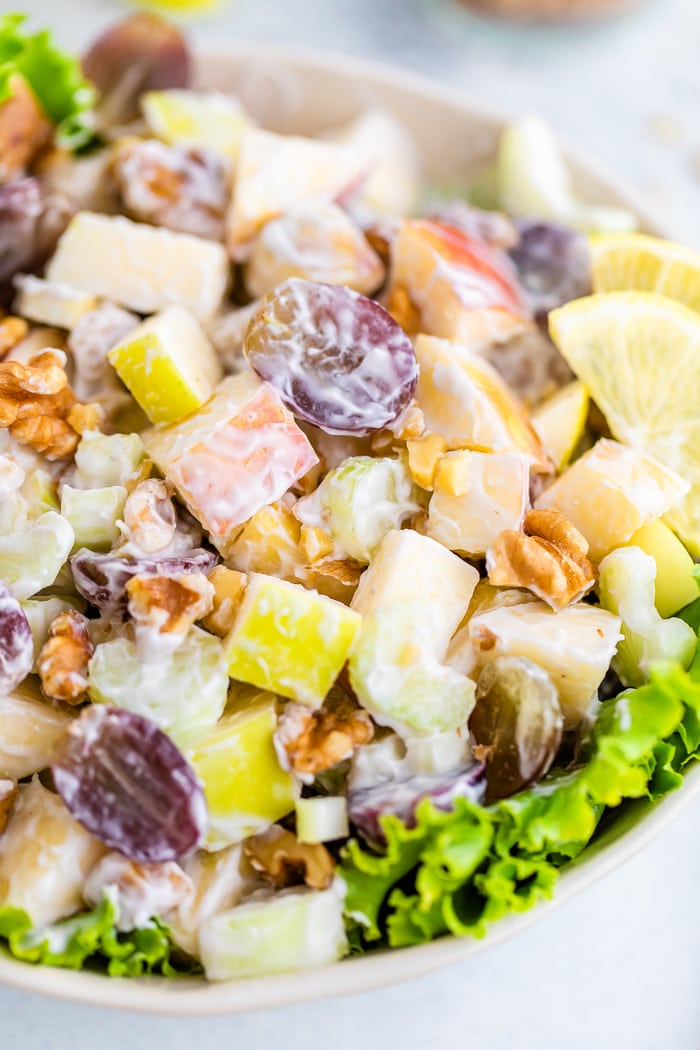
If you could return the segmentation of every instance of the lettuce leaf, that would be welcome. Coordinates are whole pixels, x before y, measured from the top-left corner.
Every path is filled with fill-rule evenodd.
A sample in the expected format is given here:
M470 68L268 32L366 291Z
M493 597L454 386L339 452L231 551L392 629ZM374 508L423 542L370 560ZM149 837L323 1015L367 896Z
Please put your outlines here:
M0 104L11 95L11 77L19 73L29 84L48 117L56 126L56 142L65 148L76 149L86 145L93 137L92 109L96 98L94 89L83 77L78 59L58 49L47 29L30 34L22 28L27 16L19 14L0 15Z
M118 907L107 892L101 903L93 910L42 928L34 928L27 912L8 906L0 907L0 940L13 957L26 962L78 970L83 968L106 969L110 976L129 977L156 974L172 977L200 972L201 968L194 961L179 957L170 939L167 926L156 918L150 926L127 933L117 932Z
M561 869L578 856L594 836L603 816L627 799L657 799L681 785L683 766L700 755L700 651L686 672L678 664L657 664L647 684L603 702L583 754L585 765L570 771L557 771L532 788L486 808L459 798L451 812L438 811L427 798L417 809L415 827L408 828L393 815L381 818L387 844L379 851L352 840L344 850L341 871L347 885L346 913L354 952L374 945L407 946L448 933L483 937L490 923L510 913L522 912L553 894Z

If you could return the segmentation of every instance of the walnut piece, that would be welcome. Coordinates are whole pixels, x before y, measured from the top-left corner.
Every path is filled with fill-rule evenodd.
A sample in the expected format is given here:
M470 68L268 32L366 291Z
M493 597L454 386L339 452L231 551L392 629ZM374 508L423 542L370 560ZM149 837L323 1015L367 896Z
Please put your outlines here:
M200 619L212 610L214 587L203 573L135 576L126 584L129 613L137 628L156 629L158 633L183 637L195 621Z
M524 532L503 530L486 554L486 566L490 582L497 586L526 588L557 612L578 600L595 585L596 569L587 556L589 546L582 534L558 511L550 509L531 510L524 519Z
M0 361L0 427L7 427L14 438L21 443L27 444L51 460L67 458L73 454L78 443L79 433L71 423L70 418L80 426L85 422L85 413L77 412L78 402L69 386L65 369L66 358L63 350L47 349L35 356L26 364L16 360ZM88 413L90 423L96 422L96 415ZM80 406L87 409L91 406Z
M285 753L291 770L303 778L309 778L330 768L350 756L356 747L368 743L373 735L374 727L368 714L355 706L349 698L334 697L328 699L323 707L315 711L309 710L306 706L293 702L288 704L280 718L276 736L276 743Z
M4 831L13 809L19 794L18 786L14 780L7 778L0 778L0 834Z
M267 830L244 841L243 850L251 865L268 882L277 888L303 884L315 889L326 889L332 883L335 864L330 852L322 844L301 844L293 833L277 825L273 825Z
M49 637L41 650L38 661L38 671L45 696L73 705L81 704L87 697L88 679L88 662L94 651L88 631L88 621L86 617L74 610L67 610L56 616L49 629Z
M20 342L24 339L28 332L29 328L28 323L22 318L15 316L6 316L0 320L0 358L2 358Z

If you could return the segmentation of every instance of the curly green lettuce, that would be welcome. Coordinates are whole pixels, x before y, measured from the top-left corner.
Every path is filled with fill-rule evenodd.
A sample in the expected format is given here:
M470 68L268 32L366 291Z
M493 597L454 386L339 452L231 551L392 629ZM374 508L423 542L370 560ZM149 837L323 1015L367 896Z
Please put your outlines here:
M20 74L28 83L49 119L56 127L56 142L67 149L77 149L87 144L94 135L92 112L96 97L94 89L83 76L78 59L58 48L48 30L31 33L24 29L25 16L21 14L7 14L0 17L0 104L10 96L12 75Z
M348 888L346 911L354 951L381 944L396 947L421 943L447 933L483 937L490 923L510 913L522 912L552 895L561 870L590 843L604 813L627 799L657 799L680 786L684 765L700 755L700 654L686 672L678 664L662 663L652 669L649 683L603 703L584 752L586 764L572 771L558 772L528 790L486 808L460 798L451 812L438 811L427 798L417 808L415 828L408 828L392 815L381 818L387 843L380 852L352 840L345 849L341 869Z
M118 907L107 893L101 903L93 910L42 928L34 928L27 912L8 906L0 907L0 943L15 958L25 962L77 970L86 969L106 970L110 977L132 977L155 974L171 977L201 972L201 968L194 961L182 958L174 947L167 927L156 918L150 926L125 933L117 932Z

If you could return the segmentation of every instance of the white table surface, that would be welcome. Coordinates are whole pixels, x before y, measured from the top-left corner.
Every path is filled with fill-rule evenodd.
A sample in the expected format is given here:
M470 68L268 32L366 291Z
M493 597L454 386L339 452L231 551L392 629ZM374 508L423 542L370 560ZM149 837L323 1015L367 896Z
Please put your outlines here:
M0 988L0 1050L264 1050L308 1050L313 1047L419 1050L683 1050L698 1050L700 1037L700 799L651 846L609 878L516 938L450 969L403 985L359 996L230 1018L192 1021L142 1017L60 1003ZM695 118L700 100L700 7L695 0L657 0L634 15L592 28L514 31L475 20L428 13L425 0L234 0L221 13L192 25L200 39L231 36L299 43L382 59L443 79L513 110L537 109L566 134L597 154L643 190L679 236L700 248L700 129ZM76 45L125 8L115 0L1 0L2 10L23 8L57 29L63 42Z

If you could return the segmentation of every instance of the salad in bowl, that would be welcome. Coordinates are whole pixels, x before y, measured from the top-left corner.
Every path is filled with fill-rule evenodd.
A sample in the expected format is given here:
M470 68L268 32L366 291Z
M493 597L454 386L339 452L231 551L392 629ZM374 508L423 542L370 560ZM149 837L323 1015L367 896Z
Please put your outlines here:
M450 187L425 184L413 138L395 115L374 109L314 137L270 131L235 96L192 88L189 48L177 30L151 15L135 15L104 33L79 62L14 15L0 20L0 518L0 943L16 960L123 976L200 974L219 982L326 965L348 955L418 944L449 934L482 936L493 921L552 896L558 878L627 799L658 798L679 786L700 745L700 593L700 435L695 401L700 357L700 256L636 230L632 213L580 199L548 126L530 115L505 127L493 169Z

